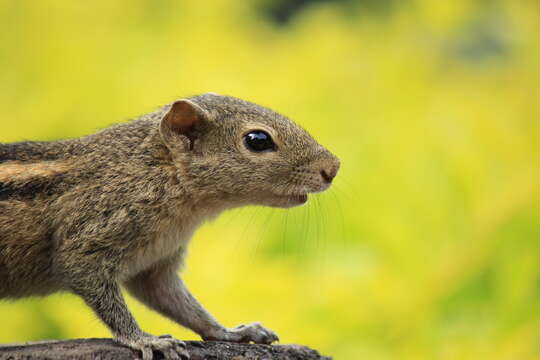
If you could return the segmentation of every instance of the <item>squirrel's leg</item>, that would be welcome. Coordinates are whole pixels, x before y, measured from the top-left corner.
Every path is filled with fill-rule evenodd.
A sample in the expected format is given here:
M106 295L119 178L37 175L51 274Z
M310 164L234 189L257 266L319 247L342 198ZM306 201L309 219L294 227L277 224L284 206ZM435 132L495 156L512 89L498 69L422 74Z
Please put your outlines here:
M153 356L152 350L161 351L166 359L172 359L177 360L190 358L189 357L184 343L169 336L157 337L144 333L139 327L127 307L118 285L114 280L107 280L105 276L100 277L98 272L88 272L88 276L81 277L79 272L77 280L70 283L71 290L81 296L84 300L110 329L114 336L115 341L134 349L142 352L142 356L143 360L150 360Z
M149 270L142 272L126 282L126 286L132 295L156 311L199 334L205 340L240 342L249 342L269 344L279 339L274 332L263 327L258 323L246 325L241 325L235 328L228 329L219 324L202 306L191 294L177 274L178 263L177 259L171 259L160 263Z

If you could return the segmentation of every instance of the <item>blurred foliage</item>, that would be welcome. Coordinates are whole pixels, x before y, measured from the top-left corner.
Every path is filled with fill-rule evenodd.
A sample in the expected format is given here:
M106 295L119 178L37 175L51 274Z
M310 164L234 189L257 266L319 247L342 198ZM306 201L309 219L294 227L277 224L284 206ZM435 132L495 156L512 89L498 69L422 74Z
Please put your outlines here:
M195 295L227 326L258 319L279 333L283 342L305 343L340 359L540 359L540 38L540 4L536 1L397 1L388 16L368 16L361 7L339 2L316 2L297 11L286 27L279 27L260 10L270 1L157 1L145 0L89 1L1 0L0 4L0 105L2 109L0 142L79 136L148 111L175 98L210 91L233 95L268 105L298 121L342 159L342 170L330 192L312 198L310 205L290 211L248 208L230 212L195 234L184 276ZM106 330L79 298L64 293L46 298L0 303L0 340L9 342L69 337L109 336ZM143 329L192 339L197 337L130 300L130 305Z
M358 9L362 12L370 15L379 14L387 14L397 2L394 0L265 0L260 1L260 9L264 15L279 25L287 25L291 20L311 6L320 3L337 3ZM358 11L354 14L358 16Z

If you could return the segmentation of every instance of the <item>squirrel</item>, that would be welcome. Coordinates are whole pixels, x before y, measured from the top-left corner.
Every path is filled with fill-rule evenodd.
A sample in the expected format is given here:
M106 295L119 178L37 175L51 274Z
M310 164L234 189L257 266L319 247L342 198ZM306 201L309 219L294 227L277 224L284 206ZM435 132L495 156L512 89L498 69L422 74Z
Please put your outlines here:
M286 208L305 204L309 194L324 191L329 187L340 166L339 159L318 143L302 128L287 118L269 109L237 98L209 93L175 101L146 115L81 138L47 142L0 143L0 299L14 299L68 291L80 296L110 330L116 342L140 352L143 359L152 359L153 351L160 351L168 359L189 359L185 344L169 335L153 336L142 331L128 309L121 293L122 287L144 304L208 340L270 344L279 339L274 332L257 323L230 328L223 327L190 293L178 275L190 238L199 226L228 209L249 205L259 205Z

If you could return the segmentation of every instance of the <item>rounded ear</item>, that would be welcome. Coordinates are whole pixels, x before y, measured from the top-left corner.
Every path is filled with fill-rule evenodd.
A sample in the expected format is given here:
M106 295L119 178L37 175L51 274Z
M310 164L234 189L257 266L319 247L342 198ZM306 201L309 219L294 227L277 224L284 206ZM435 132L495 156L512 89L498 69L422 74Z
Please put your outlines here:
M208 114L200 107L191 101L184 99L176 101L172 104L170 109L161 121L160 129L161 135L167 146L176 148L180 143L185 145L187 139L188 142L187 147L191 151L193 148L193 143L197 136L197 129L200 124L208 120Z

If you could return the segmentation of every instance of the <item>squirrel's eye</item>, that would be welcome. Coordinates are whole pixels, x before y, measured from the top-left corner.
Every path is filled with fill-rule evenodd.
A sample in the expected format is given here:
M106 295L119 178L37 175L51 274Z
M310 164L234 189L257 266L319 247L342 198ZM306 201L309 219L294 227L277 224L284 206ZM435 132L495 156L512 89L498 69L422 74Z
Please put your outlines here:
M249 150L255 152L272 151L276 150L276 146L271 137L267 132L260 130L254 130L245 135L244 139L245 145Z

